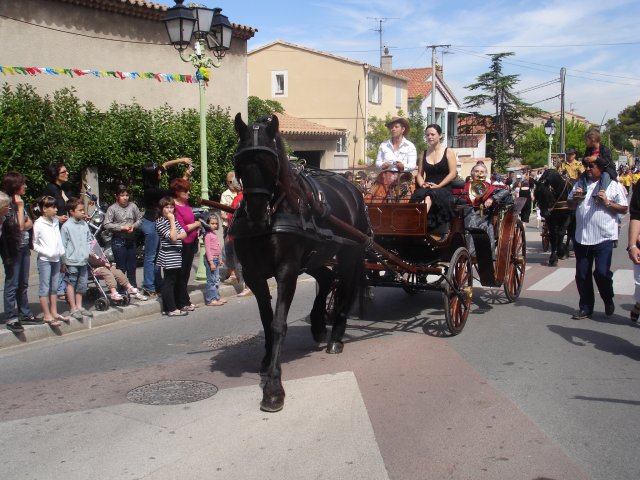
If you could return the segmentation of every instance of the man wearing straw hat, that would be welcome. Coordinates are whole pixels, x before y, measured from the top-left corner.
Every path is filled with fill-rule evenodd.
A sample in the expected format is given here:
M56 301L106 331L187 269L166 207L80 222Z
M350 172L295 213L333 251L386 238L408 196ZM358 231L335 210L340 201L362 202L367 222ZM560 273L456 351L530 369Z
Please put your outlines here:
M417 153L414 144L405 138L409 131L410 127L409 123L405 118L399 117L394 117L384 125L389 129L391 138L380 145L375 165L384 170L410 171L416 168Z

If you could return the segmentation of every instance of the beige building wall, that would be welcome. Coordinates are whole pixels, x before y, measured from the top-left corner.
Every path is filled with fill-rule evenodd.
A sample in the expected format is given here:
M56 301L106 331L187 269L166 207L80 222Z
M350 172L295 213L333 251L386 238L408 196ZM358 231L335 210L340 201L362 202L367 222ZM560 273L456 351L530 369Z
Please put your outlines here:
M368 74L371 67L361 63L285 43L275 43L248 53L249 94L264 99L276 100L282 104L286 113L335 129L345 129L347 133L347 143L348 163L341 158L332 164L325 154L323 161L323 168L346 168L366 159L366 137L367 117L374 115L383 118L388 114L395 115L398 110L395 106L396 98L396 77L376 69L376 73L382 77L382 103L378 105L368 102ZM274 95L272 79L275 72L285 72L287 81L284 94ZM403 109L406 113L406 81L403 81L404 89L402 97L404 101Z
M1 64L12 66L64 68L183 74L192 76L195 72L192 66L181 61L177 51L170 45L164 24L160 19L146 19L97 9L56 0L1 0L0 8L0 43L2 47ZM151 108L167 104L175 108L199 108L199 93L197 84L159 82L151 79L135 79L97 78L92 75L71 78L66 75L56 76L42 74L35 76L22 75L10 76L0 75L0 83L16 84L25 83L33 85L39 94L48 94L65 87L73 87L81 101L92 101L99 109L107 109L112 102L131 103L135 100L144 107ZM239 111L246 117L246 40L233 37L231 50L223 60L222 68L211 70L211 80L206 91L206 104L229 108L232 115Z

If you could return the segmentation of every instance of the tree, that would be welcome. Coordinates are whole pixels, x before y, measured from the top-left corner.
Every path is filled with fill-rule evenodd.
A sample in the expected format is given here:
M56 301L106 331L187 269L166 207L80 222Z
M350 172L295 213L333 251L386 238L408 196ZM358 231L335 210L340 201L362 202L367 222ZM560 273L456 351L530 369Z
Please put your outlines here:
M524 120L537 114L541 111L522 101L513 91L519 80L519 75L504 75L502 67L502 62L504 58L514 55L513 51L489 55L492 63L489 71L477 77L477 82L465 87L473 91L479 90L485 93L465 97L465 107L470 108L478 108L491 103L495 109L487 133L488 154L494 159L495 168L500 171L505 171L517 140L531 125Z
M627 139L632 138L640 140L640 100L635 105L627 106L618 116L618 121L623 131L627 135Z
M522 162L532 168L539 168L548 164L548 137L544 130L544 124L539 126L531 128L518 140L516 151L524 161ZM585 149L585 143L584 138L588 127L581 123L572 120L565 123L566 142L566 149L573 148L578 152L580 158ZM559 151L559 135L553 137L552 151Z
M272 100L264 100L254 96L249 96L248 101L248 124L254 123L261 118L276 113L284 113L284 108L278 101Z

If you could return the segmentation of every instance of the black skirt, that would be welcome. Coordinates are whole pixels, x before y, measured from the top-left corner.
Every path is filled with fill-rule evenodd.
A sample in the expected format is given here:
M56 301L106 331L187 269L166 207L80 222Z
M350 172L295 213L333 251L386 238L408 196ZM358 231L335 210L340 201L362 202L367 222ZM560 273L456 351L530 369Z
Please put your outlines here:
M422 187L415 190L410 199L410 203L422 203L428 195L432 200L432 205L427 216L427 228L430 232L442 234L447 233L449 229L449 223L453 215L452 203L453 199L451 189L447 188L434 189Z

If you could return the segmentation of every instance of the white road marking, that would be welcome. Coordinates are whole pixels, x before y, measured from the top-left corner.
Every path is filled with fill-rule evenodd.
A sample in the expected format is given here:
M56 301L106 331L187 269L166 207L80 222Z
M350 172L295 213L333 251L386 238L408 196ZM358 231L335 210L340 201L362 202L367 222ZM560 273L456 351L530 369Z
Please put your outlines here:
M614 272L613 279L613 290L616 295L634 295L635 288L635 284L634 279L633 270L629 269L619 269Z
M574 281L575 275L575 268L556 268L553 272L531 286L526 290L541 291L561 291Z

